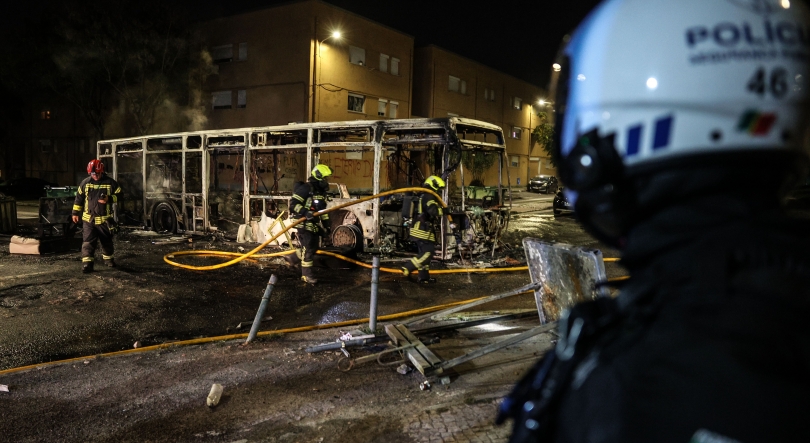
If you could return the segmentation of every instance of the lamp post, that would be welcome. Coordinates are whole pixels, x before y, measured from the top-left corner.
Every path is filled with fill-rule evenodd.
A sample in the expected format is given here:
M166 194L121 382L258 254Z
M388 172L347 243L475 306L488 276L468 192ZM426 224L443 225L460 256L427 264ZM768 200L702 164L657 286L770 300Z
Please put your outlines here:
M316 46L314 51L313 62L312 89L311 95L312 99L311 108L311 122L315 122L316 114L316 107L317 101L316 97L317 93L317 88L319 83L318 60L321 56L320 46L325 41L331 38L337 40L341 38L341 31L333 31L330 35L319 41L316 40Z

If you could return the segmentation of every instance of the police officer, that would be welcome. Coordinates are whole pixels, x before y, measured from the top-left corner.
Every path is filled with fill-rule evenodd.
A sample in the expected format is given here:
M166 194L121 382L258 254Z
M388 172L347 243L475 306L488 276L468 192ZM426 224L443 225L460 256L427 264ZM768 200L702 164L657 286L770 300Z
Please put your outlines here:
M810 20L804 3L772 0L606 0L577 28L562 50L555 95L557 156L567 196L582 224L599 239L621 249L622 263L632 276L615 299L605 298L575 306L560 323L557 350L551 350L519 383L502 404L499 419L513 418L512 442L746 442L810 442L810 423L807 419L810 390L810 328L805 327L810 313L810 224L790 218L782 209L781 194L808 172L807 128Z
M88 273L93 271L94 263L94 256L97 242L101 243L102 256L105 264L109 267L114 267L115 263L113 258L114 250L113 236L118 228L113 216L113 204L117 202L122 190L117 182L104 172L104 165L98 158L88 162L87 171L89 176L79 184L72 211L72 221L78 224L80 217L83 223L82 233L83 239L81 253L83 266L81 272Z
M406 224L410 224L409 240L415 243L417 247L417 256L412 258L402 269L405 276L409 276L413 271L418 270L418 283L431 283L436 281L429 276L429 269L430 261L435 251L435 223L439 221L443 215L443 208L434 195L427 193L421 193L412 203L413 220L406 220ZM446 186L444 181L441 177L433 175L426 179L423 186L438 193Z
M332 171L327 165L319 164L313 168L308 182L300 182L296 183L291 201L291 214L297 218L306 217L306 221L297 230L297 235L301 248L296 252L301 262L302 281L309 284L317 284L313 274L314 257L319 247L321 236L328 236L332 233L328 212L316 217L312 213L326 209L327 200L328 182L327 178L332 175Z

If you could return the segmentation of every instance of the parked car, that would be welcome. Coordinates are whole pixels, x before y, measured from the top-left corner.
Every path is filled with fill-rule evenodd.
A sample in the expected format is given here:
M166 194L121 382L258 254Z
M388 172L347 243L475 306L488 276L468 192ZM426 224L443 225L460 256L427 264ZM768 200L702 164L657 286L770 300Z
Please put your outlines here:
M527 184L527 191L532 192L551 194L557 192L558 188L558 181L556 177L544 175L540 175L530 179Z
M59 185L42 179L30 177L22 177L13 179L0 183L0 193L13 197L18 200L35 200L45 196L45 186L55 187Z
M560 187L555 196L553 202L553 211L554 215L559 215L565 212L572 212L573 208L567 199L564 194L564 188Z

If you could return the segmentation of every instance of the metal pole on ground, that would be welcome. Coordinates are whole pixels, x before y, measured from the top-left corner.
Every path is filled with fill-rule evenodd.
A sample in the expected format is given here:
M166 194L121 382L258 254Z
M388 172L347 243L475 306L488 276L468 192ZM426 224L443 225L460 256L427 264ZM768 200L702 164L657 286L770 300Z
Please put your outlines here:
M378 290L380 267L380 257L376 255L373 258L372 268L371 291L369 322L369 327L372 334L375 334L377 318L377 306Z
M262 319L273 289L278 280L274 273L270 278L255 318L245 344L250 343L257 335Z

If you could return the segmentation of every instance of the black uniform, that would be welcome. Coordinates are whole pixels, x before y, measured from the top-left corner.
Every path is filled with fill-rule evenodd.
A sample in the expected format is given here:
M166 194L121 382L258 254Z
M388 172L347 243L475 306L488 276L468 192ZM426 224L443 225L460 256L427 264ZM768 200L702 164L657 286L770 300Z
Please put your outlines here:
M102 258L112 264L114 251L113 236L106 221L113 217L112 205L117 202L122 190L117 182L106 174L102 174L98 181L89 176L79 184L71 215L79 216L83 222L82 262L86 264L92 264L97 242L101 242ZM102 204L98 202L102 195L107 195L106 204Z
M440 220L443 215L443 208L437 199L432 194L422 193L414 202L414 223L410 229L409 240L415 243L417 247L418 255L405 264L403 268L406 275L418 269L418 277L419 281L429 281L429 269L430 261L435 251L435 224Z
M313 278L314 257L320 245L320 236L327 235L331 232L329 214L327 213L303 222L297 230L297 235L301 248L296 252L301 261L302 277ZM312 178L306 183L300 182L295 185L291 203L291 212L294 217L300 218L312 213L326 209L328 184L325 180L316 180Z
M777 209L732 197L709 196L670 207L633 229L627 239L622 261L633 276L616 300L603 299L574 307L567 321L568 330L579 318L585 324L576 340L562 329L558 349L576 349L572 357L552 350L516 387L502 405L500 419L515 418L512 442L696 442L810 442L810 329L806 325L810 310L810 225L780 216Z

